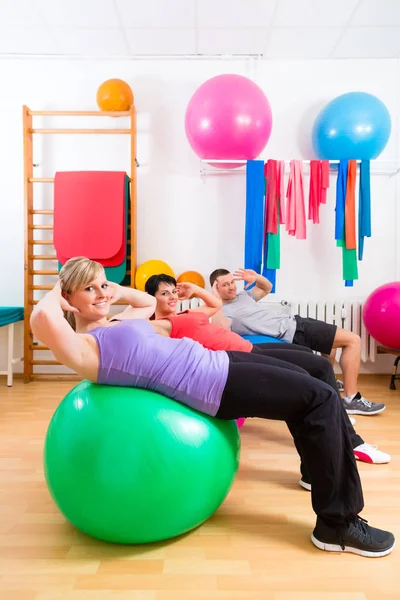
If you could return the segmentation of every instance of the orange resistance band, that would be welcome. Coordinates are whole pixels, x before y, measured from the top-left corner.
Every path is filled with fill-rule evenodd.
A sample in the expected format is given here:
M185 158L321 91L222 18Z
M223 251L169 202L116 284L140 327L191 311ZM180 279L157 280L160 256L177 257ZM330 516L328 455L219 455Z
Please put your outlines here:
M346 249L356 249L356 233L355 210L355 195L356 173L356 160L349 160L348 165L348 171L345 206L345 245Z

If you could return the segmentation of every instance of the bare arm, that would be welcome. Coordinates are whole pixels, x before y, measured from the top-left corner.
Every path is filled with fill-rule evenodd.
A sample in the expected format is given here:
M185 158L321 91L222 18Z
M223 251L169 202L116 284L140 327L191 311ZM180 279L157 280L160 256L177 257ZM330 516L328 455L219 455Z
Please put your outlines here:
M78 312L76 308L71 307L68 303L61 295L60 283L58 282L55 287L42 298L38 303L31 314L30 321L31 328L34 336L49 348L53 353L56 359L66 366L78 372L81 370L85 360L85 355L88 351L88 347L84 340L74 331L63 316L63 310L69 310L72 312Z
M154 314L156 306L156 299L152 296L144 292L132 288L121 286L117 284L111 284L115 289L112 302L115 302L120 299L128 304L129 306L119 314L113 315L113 317L121 320L128 319L149 319Z
M192 310L197 312L201 312L205 313L208 317L212 317L222 306L222 301L209 292L197 285L190 283L177 283L178 294L180 299L187 299L194 295L194 296L198 297L206 303L204 305Z
M212 323L225 329L230 330L232 324L230 318L227 317L226 318L221 305L221 307L215 314L212 318ZM212 287L212 295L216 298L220 300L222 305L222 301L219 294L217 281L215 281Z
M212 318L212 323L221 327L228 330L231 330L231 319L225 316L222 309L220 309Z
M271 292L273 285L268 279L257 273L251 269L237 269L233 274L235 280L244 280L248 282L244 287L245 291L251 284L255 283L255 287L251 290L254 296L256 301L260 300Z

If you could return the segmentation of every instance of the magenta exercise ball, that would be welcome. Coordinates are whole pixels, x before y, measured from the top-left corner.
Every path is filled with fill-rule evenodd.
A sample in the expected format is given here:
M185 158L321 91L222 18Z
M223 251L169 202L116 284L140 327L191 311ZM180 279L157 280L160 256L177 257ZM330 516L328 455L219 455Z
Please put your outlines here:
M231 74L224 74L212 78L203 83L192 96L187 107L185 118L185 129L189 143L196 155L203 159L209 158L213 159L248 160L257 158L265 147L270 137L272 126L272 114L270 104L262 89L251 80L241 75ZM210 163L217 167L234 168L241 165Z
M392 348L400 348L400 282L391 282L379 287L368 296L363 308L363 320L366 328L370 335L383 345Z

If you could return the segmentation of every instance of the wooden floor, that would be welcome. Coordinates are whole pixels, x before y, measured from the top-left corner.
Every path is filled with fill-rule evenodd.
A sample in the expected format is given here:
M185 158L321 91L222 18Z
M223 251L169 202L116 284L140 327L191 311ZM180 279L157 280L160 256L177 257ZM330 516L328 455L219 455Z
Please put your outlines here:
M320 551L311 544L310 536L315 520L308 492L299 487L298 459L284 424L258 420L248 421L242 431L242 454L240 470L231 492L223 505L211 519L193 532L168 542L136 547L106 544L84 536L64 520L51 500L43 479L42 460L43 440L51 415L66 392L73 386L69 383L43 382L26 385L18 381L10 390L0 378L0 600L340 600L400 600L400 545L390 556L379 559L368 559L348 554L333 554ZM362 376L360 386L366 398L387 403L387 410L381 415L357 418L356 428L366 441L376 444L393 456L390 465L359 464L364 490L366 508L362 514L371 524L392 530L400 541L400 390L389 391L389 376Z

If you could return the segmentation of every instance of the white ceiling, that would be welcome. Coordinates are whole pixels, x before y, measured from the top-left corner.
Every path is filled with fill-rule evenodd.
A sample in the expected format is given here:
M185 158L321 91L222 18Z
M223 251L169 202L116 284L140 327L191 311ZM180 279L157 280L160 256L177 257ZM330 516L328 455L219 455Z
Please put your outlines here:
M96 57L109 57L191 55L261 55L266 59L306 58L375 58L400 56L400 0L0 0L0 55L36 55Z

